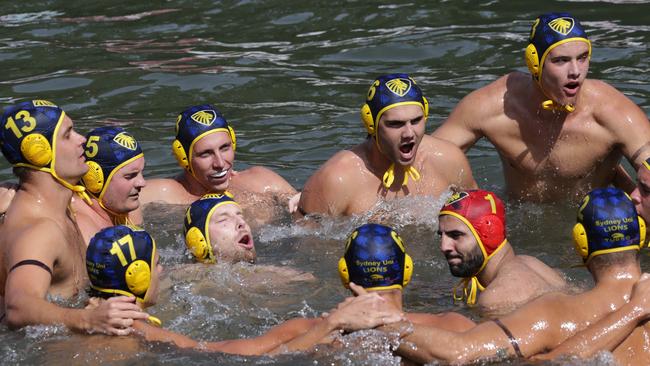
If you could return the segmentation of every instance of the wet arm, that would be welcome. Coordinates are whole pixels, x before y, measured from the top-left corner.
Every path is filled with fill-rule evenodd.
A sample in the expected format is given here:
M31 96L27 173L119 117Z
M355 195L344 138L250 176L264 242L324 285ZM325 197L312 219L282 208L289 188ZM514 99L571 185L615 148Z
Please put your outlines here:
M403 324L385 327L384 331L398 331L403 338L397 351L400 356L422 363L427 363L437 359L452 363L466 363L482 357L495 356L496 350L493 346L493 340L500 330L493 323L489 322L480 325L465 333L454 332L431 326L414 324L410 327ZM501 348L509 348L504 343Z
M314 323L314 319L295 318L272 328L266 333L259 337L248 339L241 339L210 342L200 342L178 333L151 325L144 322L139 321L134 324L134 328L148 341L166 342L171 343L181 348L193 348L205 351L218 352L243 355L262 355L277 347L281 344L287 342L301 333L306 331Z
M570 338L552 351L546 354L536 356L535 359L544 360L554 359L562 355L574 355L583 358L587 358L593 356L596 352L604 350L613 351L621 342L625 340L646 316L644 316L640 308L633 306L628 303L615 312L611 313L607 316L598 322Z
M549 360L565 354L575 355L584 358L590 357L597 352L603 350L612 351L632 333L637 326L650 317L650 275L644 274L634 288L631 297L630 301L592 325L571 337L547 354L541 355L535 358Z
M17 188L16 184L8 183L2 183L0 186L0 214L4 214L7 210L16 192Z
M146 316L134 302L134 298L120 297L113 298L100 306L92 309L75 309L62 307L47 301L46 298L51 284L52 276L47 270L36 265L20 265L8 273L5 285L5 312L8 326L12 329L17 329L27 325L44 324L62 324L71 329L76 331L99 332L111 334L128 334L134 318L146 318ZM12 268L16 264L24 260L36 260L52 269L56 260L61 237L57 237L58 228L45 224L35 224L31 231L14 242L8 256L8 268ZM38 234L44 232L50 234L44 237Z
M340 172L333 172L334 167L328 162L309 178L304 187L298 205L298 211L304 214L320 213L335 216L344 214L347 207L347 199L349 187L346 186L346 183Z
M432 134L432 136L448 141L460 148L463 152L467 152L483 135L481 130L474 127L474 123L483 119L475 114L483 108L475 104L479 101L475 92L470 94L461 100L448 117Z

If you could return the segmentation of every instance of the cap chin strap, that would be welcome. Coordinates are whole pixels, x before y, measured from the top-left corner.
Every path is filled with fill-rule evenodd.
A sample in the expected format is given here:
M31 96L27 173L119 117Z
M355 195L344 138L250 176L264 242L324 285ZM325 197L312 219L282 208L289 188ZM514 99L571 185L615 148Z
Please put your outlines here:
M137 226L129 219L128 214L120 214L113 211L107 208L100 199L97 199L98 202L101 208L108 212L111 218L113 225L123 225L132 226L130 227Z
M476 301L479 291L484 291L485 287L480 283L477 277L486 266L488 262L496 253L502 249L507 242L505 238L494 251L485 259L483 264L479 270L472 276L461 279L453 288L453 297L455 301L461 301L466 300L466 303L471 306L476 304Z
M545 110L552 110L561 111L569 113L575 111L575 106L571 105L572 104L563 105L559 104L554 101L550 99L541 103L542 108Z
M48 173L59 183L66 188L70 190L80 196L84 201L90 205L92 205L92 202L86 191L85 187L81 185L73 185L58 176L53 168L43 167L38 167L34 165L30 164L22 163L18 163L13 166L20 167L25 167L44 172Z
M543 88L541 84L541 80L539 81L533 79L545 97L549 98L541 103L541 107L545 110L556 111L560 111L570 113L575 111L575 106L571 104L563 105L558 103L550 98L546 92Z
M420 174L416 168L410 165L404 168L404 178L401 186L406 186L409 180L409 176L415 181L420 180ZM382 181L383 185L386 189L389 189L393 183L395 178L395 163L391 163L391 164L387 171L384 173Z
M463 278L454 286L453 291L453 297L455 301L461 301L466 300L466 303L471 306L476 304L477 296L479 291L484 291L485 287L481 284L476 276L472 276L474 277Z

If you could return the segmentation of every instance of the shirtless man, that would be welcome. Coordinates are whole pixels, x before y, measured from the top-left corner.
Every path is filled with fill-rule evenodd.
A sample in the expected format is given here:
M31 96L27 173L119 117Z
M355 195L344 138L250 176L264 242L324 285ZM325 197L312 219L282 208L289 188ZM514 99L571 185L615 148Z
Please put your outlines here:
M82 182L91 197L91 205L84 201L73 197L72 208L85 243L89 243L91 237L101 229L118 224L129 224L142 225L142 219L139 198L139 193L146 183L142 174L145 162L140 145L130 134L120 127L99 127L87 134L85 148L86 165L90 168L82 178Z
M361 115L369 137L362 143L349 150L343 150L332 157L306 182L298 206L299 211L303 214L317 213L335 216L357 214L370 210L379 200L390 200L410 195L425 195L437 197L452 184L467 189L476 187L468 161L457 147L443 140L425 135L425 126L428 115L428 103L415 81L406 74L391 74L378 77L371 85Z
M578 213L578 222L573 230L575 246L595 281L594 288L578 295L569 295L561 293L548 293L521 307L512 313L495 320L482 323L464 332L450 332L436 327L413 324L407 327L402 324L385 326L387 331L399 331L404 338L397 352L410 359L423 363L438 359L456 363L465 363L488 357L512 355L527 357L551 350L568 338L622 306L629 300L632 289L641 276L639 261L639 250L645 236L645 224L635 211L633 203L625 193L615 188L605 188L592 191L584 199ZM373 309L366 309L364 315L374 317Z
M514 312L498 319L480 324L464 333L444 331L436 328L414 325L413 332L405 337L398 351L409 358L428 362L435 358L457 363L465 363L485 357L509 355L528 357L553 349L569 337L626 303L634 285L640 277L639 250L645 236L645 224L637 215L632 202L624 192L614 188L596 189L585 197L578 212L578 222L573 230L576 249L594 278L595 288L578 295L568 295L560 293L549 293L523 306Z
M547 292L561 290L567 287L564 279L555 271L534 257L523 255L516 255L506 236L505 208L502 201L492 192L481 190L471 190L455 193L441 209L439 217L439 234L441 238L441 249L447 260L452 275L463 278L454 290L454 300L466 300L468 305L478 304L482 313L493 315L507 313L537 297ZM461 293L456 289L462 285Z
M466 151L484 136L495 146L501 157L508 194L515 198L533 201L555 201L563 199L576 200L589 190L610 185L616 176L618 163L623 155L636 169L650 154L650 124L644 112L623 94L604 82L586 78L591 54L591 44L578 21L567 13L551 13L540 16L533 24L526 53L526 62L532 75L513 72L472 93L463 98L444 123L432 135L449 141ZM626 186L620 174L616 179L621 188L632 190L631 181Z
M270 352L275 349L274 353L310 348L328 334L327 328L356 329L387 321L396 321L402 318L401 312L402 306L402 288L409 282L413 267L410 257L405 253L403 244L397 233L385 226L370 224L356 229L348 240L344 256L339 263L339 272L344 285L354 287L359 291L363 290L349 281L356 281L373 293L348 300L333 316L317 319L298 318L289 320L273 328L258 338L213 342L198 342L182 335L141 322L136 322L135 326L147 340L171 342L180 347L239 354L258 355ZM143 231L135 231L123 225L102 230L92 239L87 256L88 273L97 295L107 297L117 294L134 293L142 306L153 305L157 296L160 267L156 265L158 258L153 240ZM458 314L408 314L404 316L415 324L434 324L444 329L465 330L476 325L472 321ZM346 316L354 309L377 307L379 302L387 304L396 311L388 312L377 311L373 319ZM113 243L127 236L131 237L136 256L131 257L123 252L124 262L120 262L120 256L112 253ZM138 281L124 281L123 273L137 262L147 264L146 269ZM161 324L156 318L151 318L150 323ZM385 275L379 277L376 270ZM94 306L102 302L93 301Z
M5 157L14 167L14 173L19 177L19 188L6 214L5 220L0 229L0 284L1 306L8 326L13 329L33 324L62 324L71 329L116 334L129 334L134 319L147 318L134 303L133 297L118 297L92 310L64 308L46 301L47 295L65 298L73 297L86 286L87 278L83 270L86 246L79 231L74 218L68 209L73 191L85 195L84 188L76 184L87 170L83 153L85 138L74 131L72 121L61 109L50 102L42 100L35 100L8 107L0 120L0 146Z
M223 193L227 190L234 194L246 206L259 204L258 197L252 198L250 194L256 195L273 196L273 199L282 201L283 205L288 198L296 193L295 189L283 178L269 169L257 166L238 172L233 171L236 143L235 132L215 106L205 104L191 107L183 111L178 117L176 123L176 138L172 146L174 155L184 171L174 178L154 179L147 181L147 185L141 192L140 200L143 205L152 202L189 205L207 193Z

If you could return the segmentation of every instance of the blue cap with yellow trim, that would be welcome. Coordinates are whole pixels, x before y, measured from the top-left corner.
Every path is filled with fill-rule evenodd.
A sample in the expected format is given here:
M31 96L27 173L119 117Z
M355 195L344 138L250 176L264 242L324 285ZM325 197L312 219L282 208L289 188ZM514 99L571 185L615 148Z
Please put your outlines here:
M367 96L366 101L361 110L361 117L369 135L375 135L377 131L377 125L383 113L392 108L402 105L408 105L412 104L420 106L425 114L425 121L428 115L428 103L421 90L413 78L406 74L398 73L379 76L370 87Z
M367 290L383 290L396 288L400 289L407 285L410 280L413 269L412 259L406 254L404 244L398 234L389 227L377 224L365 224L354 230L347 240L344 255L339 261L338 267L340 276L344 286L348 288L350 281L363 287Z
M636 212L634 203L626 193L619 189L610 187L593 190L585 196L579 209L577 217L577 223L572 231L576 250L586 263L595 256L610 253L631 250L638 250L644 245L646 231L645 222Z
M533 78L539 86L545 95L541 82L544 63L549 53L556 47L562 44L572 41L579 41L584 42L588 45L589 55L591 57L591 43L587 37L586 33L578 20L568 13L547 13L537 18L533 24L529 37L529 44L526 49L525 56L526 64ZM546 101L541 105L546 109L562 109L568 112L575 110L573 105L557 106L554 101Z
M225 118L215 106L208 104L191 106L179 114L176 121L176 137L172 146L174 155L181 166L193 175L191 162L194 144L202 138L212 133L219 132L227 132L230 136L232 143L233 151L236 147L236 137L233 129L229 125Z
M90 241L86 254L86 266L92 289L105 297L121 295L134 296L141 302L143 302L151 281L151 271L155 270L155 262L156 244L152 237L145 231L134 227L120 225L106 228L98 232Z
M195 202L187 209L184 222L184 228L185 242L188 249L196 259L204 263L216 263L216 258L213 252L209 231L209 226L210 220L217 207L228 204L232 204L239 205L228 191L223 194L211 193L205 195Z
M142 157L143 153L140 146L133 136L120 127L108 126L93 129L86 137L87 141L85 151L86 163L89 167L88 172L82 177L82 181L89 192L97 198L100 203L113 176L119 169Z
M88 199L83 186L71 184L59 177L55 169L57 136L58 131L66 115L63 110L51 102L44 100L33 100L14 105L5 109L0 122L0 149L8 161L15 167L25 167L49 173L63 186L81 195L83 199Z
M377 127L380 119L383 114L390 109L403 105L416 105L422 108L425 124L428 117L429 108L427 99L423 95L421 90L413 78L406 74L399 73L379 76L369 88L365 104L361 107L361 118L369 135L375 136L377 132ZM382 181L383 185L386 189L390 188L394 181L394 175L395 163L393 162L383 176ZM404 178L401 185L407 185L409 176L414 180L420 179L420 173L412 166L405 167ZM375 139L378 148L381 152L379 141Z

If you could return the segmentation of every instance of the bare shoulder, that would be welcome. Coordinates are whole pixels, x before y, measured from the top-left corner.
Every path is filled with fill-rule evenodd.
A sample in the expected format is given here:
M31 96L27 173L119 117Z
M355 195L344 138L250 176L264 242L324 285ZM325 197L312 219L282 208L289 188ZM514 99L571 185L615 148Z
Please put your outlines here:
M555 286L559 288L566 286L566 283L563 277L559 271L549 266L537 258L531 256L525 255L517 255L517 257L525 267L528 271L532 271L543 279L550 284Z
M454 184L466 189L476 188L476 184L474 180L469 162L463 151L455 144L439 138L425 135L422 140L421 145L421 150L418 154L422 153L424 157L423 165L429 167L429 170L437 172L437 174L444 176L449 184Z
M587 79L585 82L584 93L587 106L593 110L594 118L600 123L607 127L622 128L628 129L637 125L641 122L647 127L648 120L646 115L641 108L637 106L634 102L620 91L611 85L601 80Z
M147 180L145 186L140 193L140 199L141 205L153 202L162 202L170 204L185 204L187 200L186 197L188 194L186 190L176 179L170 178L159 178Z
M3 243L6 247L8 256L4 259L8 261L7 265L11 265L11 262L15 262L24 259L25 256L32 258L45 258L59 251L59 248L65 245L66 237L64 232L57 222L52 219L45 217L31 219L28 225L8 227L5 231L6 235L3 239Z
M234 190L244 191L258 193L292 194L296 193L296 190L281 176L272 170L268 168L260 166L254 166L242 171L236 172L233 176L230 184Z
M348 150L344 150L337 153L320 167L307 181L304 186L299 204L299 206L304 212L309 213L317 212L321 213L338 214L344 212L351 198L355 196L354 187L358 187L359 180L362 179L364 172L368 172L363 159L355 152Z
M477 114L484 115L491 112L498 111L503 111L503 105L504 95L522 87L526 81L521 78L525 75L516 71L503 76L484 86L471 92L460 101L454 112L459 111L469 114Z

